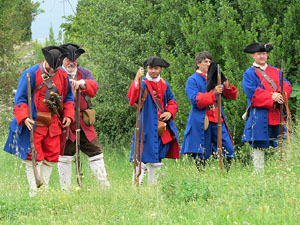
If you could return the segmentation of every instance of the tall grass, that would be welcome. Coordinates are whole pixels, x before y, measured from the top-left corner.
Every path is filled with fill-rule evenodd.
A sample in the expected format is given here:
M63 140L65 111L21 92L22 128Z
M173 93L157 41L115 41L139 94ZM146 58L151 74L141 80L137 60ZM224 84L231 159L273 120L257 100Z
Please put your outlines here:
M294 137L293 150L288 160L281 161L277 154L270 155L267 161L264 174L252 175L252 165L246 166L238 161L234 162L229 173L220 173L217 160L211 160L203 171L198 172L192 160L185 156L178 160L164 160L165 165L160 172L159 185L147 188L146 181L139 189L131 185L132 171L132 164L128 162L129 152L129 146L117 147L108 146L104 147L105 161L111 185L109 190L102 190L93 178L86 157L82 155L84 177L83 181L84 185L82 189L77 188L74 169L73 174L73 191L69 193L61 191L59 186L57 169L54 168L50 183L50 189L41 193L36 197L28 198L28 186L23 163L18 159L2 151L0 153L1 168L0 173L0 224L299 224L300 214L299 206L300 192L299 176L300 172L299 153L300 154L298 137ZM1 146L3 146L6 136L1 135Z

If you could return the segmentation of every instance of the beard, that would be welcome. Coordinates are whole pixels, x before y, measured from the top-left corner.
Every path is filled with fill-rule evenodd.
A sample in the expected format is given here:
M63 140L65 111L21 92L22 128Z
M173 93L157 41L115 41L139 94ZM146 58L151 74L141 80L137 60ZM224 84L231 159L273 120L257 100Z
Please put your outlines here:
M70 65L66 67L67 73L70 73L71 74L76 72L77 68L74 64L74 66L70 66Z

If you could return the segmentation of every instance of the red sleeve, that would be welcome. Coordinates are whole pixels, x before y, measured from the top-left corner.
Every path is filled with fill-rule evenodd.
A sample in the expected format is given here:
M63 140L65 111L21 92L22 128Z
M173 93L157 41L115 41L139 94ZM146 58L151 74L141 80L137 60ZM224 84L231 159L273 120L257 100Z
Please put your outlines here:
M127 93L127 97L130 105L132 106L138 101L139 93L139 82L136 82L134 79L133 82L132 82L130 87Z
M172 115L172 119L175 120L175 117L178 110L178 104L177 104L175 99L171 99L173 100L168 101L166 108L166 111L170 112Z
M98 85L96 81L92 80L90 80L84 79L86 87L86 89L80 89L81 92L86 95L90 97L94 97L96 94L98 90Z
M18 125L24 125L24 120L29 117L29 112L28 105L24 103L20 103L15 106L13 112L14 110L14 115L17 121Z
M210 105L214 104L216 100L217 100L215 95L212 89L211 91L204 93L198 92L196 98L196 102L197 106L201 109L208 107Z
M236 100L237 98L237 89L234 85L230 84L229 83L230 87L231 88L226 88L224 85L223 92L223 96L227 99Z
M64 103L63 104L63 117L69 117L72 121L73 123L74 119L75 106L73 101L69 101Z
M272 93L261 88L262 87L257 87L251 99L251 107L260 107L269 109L273 109L273 106L274 102L272 98Z

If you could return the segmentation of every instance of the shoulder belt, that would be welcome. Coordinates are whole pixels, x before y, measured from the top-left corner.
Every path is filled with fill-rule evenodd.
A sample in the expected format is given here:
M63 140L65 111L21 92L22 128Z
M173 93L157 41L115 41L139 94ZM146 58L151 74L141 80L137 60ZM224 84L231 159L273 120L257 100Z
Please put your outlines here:
M276 92L278 89L277 85L275 83L266 73L266 72L257 67L253 67L263 76L263 78L267 80L268 82L272 87ZM263 83L263 79L261 83L261 84Z
M43 77L44 81L37 87L33 89L33 93L35 93L45 86L45 84L46 86L48 82L51 81L52 77L47 76L43 76L46 74L45 73L44 69L41 62L39 65L39 67L41 72L41 76Z

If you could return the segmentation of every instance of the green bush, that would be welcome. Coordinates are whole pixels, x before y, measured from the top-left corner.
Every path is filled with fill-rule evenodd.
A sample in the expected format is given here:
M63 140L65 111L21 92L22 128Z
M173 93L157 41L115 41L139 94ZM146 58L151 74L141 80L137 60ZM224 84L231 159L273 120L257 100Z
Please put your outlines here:
M299 1L291 0L266 2L261 0L217 1L210 0L206 1L188 0L184 1L172 0L120 0L79 0L76 15L68 18L68 22L62 25L65 41L71 41L82 45L87 52L85 58L89 67L99 83L100 90L95 100L97 113L97 119L96 129L102 134L103 138L113 141L122 139L128 142L132 133L135 121L135 112L127 105L126 94L130 84L142 62L152 55L160 55L172 64L168 69L163 70L162 75L170 84L179 106L179 110L175 121L179 131L181 143L190 108L190 104L184 92L186 81L193 72L194 58L199 51L206 50L210 51L214 57L214 61L220 64L222 70L232 84L238 88L238 99L234 101L223 101L228 124L237 150L242 151L246 150L241 142L244 123L241 117L246 107L246 97L242 89L241 83L244 71L252 64L253 60L251 56L243 52L244 47L254 41L272 42L274 49L270 54L269 64L280 68L281 60L285 60L285 75L293 84L297 85L300 70L299 59L300 50L299 25L300 5ZM290 106L293 114L297 112L296 98L292 98ZM299 98L299 90L294 96Z

